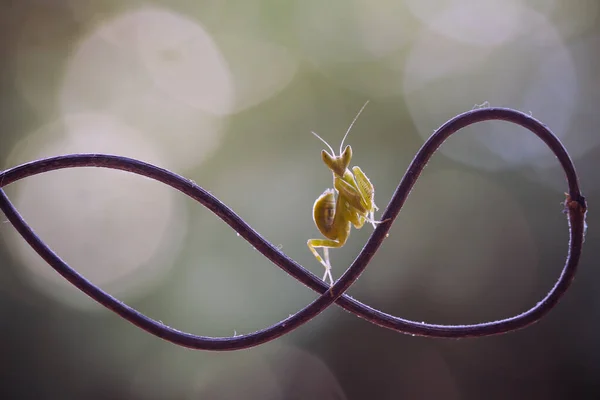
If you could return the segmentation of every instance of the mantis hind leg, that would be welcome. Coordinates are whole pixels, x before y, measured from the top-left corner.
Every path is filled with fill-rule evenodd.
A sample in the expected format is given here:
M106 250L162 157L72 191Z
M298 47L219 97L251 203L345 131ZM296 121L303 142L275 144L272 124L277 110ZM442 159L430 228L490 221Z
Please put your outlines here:
M325 272L322 279L324 282L328 277L331 285L333 284L333 280L331 272L331 265L329 257L329 248L324 246L323 250L325 262L329 267L330 268L326 268Z
M325 273L322 279L325 281L329 278L330 285L333 285L333 279L331 273L331 265L329 259L329 248L337 248L341 247L345 244L341 241L326 239L310 239L307 243L310 250L318 261L323 265L325 269ZM325 259L323 259L317 251L316 248L323 248L324 254Z

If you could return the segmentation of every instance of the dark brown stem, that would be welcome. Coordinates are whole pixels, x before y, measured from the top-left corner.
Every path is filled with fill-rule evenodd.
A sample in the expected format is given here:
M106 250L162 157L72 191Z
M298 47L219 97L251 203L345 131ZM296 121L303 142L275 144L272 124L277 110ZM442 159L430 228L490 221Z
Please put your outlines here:
M340 279L331 288L316 276L288 257L256 232L221 201L191 181L169 171L137 160L119 156L100 154L73 154L38 160L15 167L0 173L0 188L24 178L53 170L78 167L101 167L127 171L160 181L192 197L217 215L266 257L300 282L322 295L317 299L294 315L266 329L240 336L217 338L198 336L178 331L149 318L111 296L84 278L62 260L34 233L14 207L4 192L0 189L0 207L8 219L22 236L47 263L70 282L98 302L149 333L181 346L206 350L233 350L252 347L271 340L290 332L319 314L334 302L345 309L370 322L403 333L422 336L456 338L486 336L504 333L525 327L539 320L555 306L568 288L575 275L581 253L585 230L586 202L579 189L577 174L568 153L553 133L540 122L528 115L514 110L502 108L482 108L463 113L450 120L437 130L419 150L397 188L381 219L390 221L378 225L360 253ZM425 324L399 318L372 308L344 294L364 270L380 246L426 164L441 144L451 135L466 126L488 120L503 120L525 127L543 140L556 156L564 171L569 186L564 210L568 215L570 238L566 263L559 279L544 299L524 313L502 320L471 325L443 325Z

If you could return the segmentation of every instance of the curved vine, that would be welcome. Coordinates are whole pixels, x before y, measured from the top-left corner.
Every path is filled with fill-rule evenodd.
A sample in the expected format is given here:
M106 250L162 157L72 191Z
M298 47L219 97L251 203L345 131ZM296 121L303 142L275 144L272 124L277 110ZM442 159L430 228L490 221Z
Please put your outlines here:
M217 198L193 182L165 169L138 160L114 155L98 154L72 154L37 160L0 172L0 207L13 226L37 253L54 269L71 283L96 301L147 332L178 345L201 350L234 350L252 347L284 335L310 320L334 303L360 317L377 325L407 334L443 338L462 338L500 334L522 328L539 320L553 308L568 289L576 273L584 239L587 205L581 193L575 168L566 150L557 137L543 124L530 116L515 110L503 108L482 108L469 111L454 117L434 132L417 153L400 182L380 219L390 221L378 225L359 254L342 276L330 287L316 276L291 259L264 238ZM570 238L565 265L555 285L543 299L527 311L506 319L470 325L441 325L421 323L396 317L372 308L344 294L365 269L383 241L429 159L447 138L468 125L489 120L502 120L520 125L538 136L556 156L565 173L568 189L564 211L568 216ZM89 281L66 263L46 245L26 223L1 188L24 178L50 171L76 167L99 167L127 171L159 181L178 190L199 202L219 217L266 257L297 280L320 294L317 299L295 314L265 329L248 334L229 337L206 337L178 331L146 316L107 293Z

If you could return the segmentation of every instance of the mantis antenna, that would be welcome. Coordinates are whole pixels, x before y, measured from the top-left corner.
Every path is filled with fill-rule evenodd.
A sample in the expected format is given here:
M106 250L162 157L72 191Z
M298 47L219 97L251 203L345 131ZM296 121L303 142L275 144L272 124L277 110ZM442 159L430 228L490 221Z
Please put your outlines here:
M367 100L357 114L347 130L341 142L339 154L341 155L343 150L343 145L345 140L353 126L364 109L369 102L369 100ZM332 156L335 156L335 153L332 147L322 138L316 133L313 131L310 132L319 139L328 147L332 154Z
M324 143L330 150L332 154L332 156L335 156L335 153L332 147L322 138L316 133L313 131L310 132L314 135ZM341 152L340 153L341 155Z
M343 147L344 142L347 136L360 115L369 102L369 100L368 99L359 111L354 119L350 125L344 136L340 145L340 154L342 153Z

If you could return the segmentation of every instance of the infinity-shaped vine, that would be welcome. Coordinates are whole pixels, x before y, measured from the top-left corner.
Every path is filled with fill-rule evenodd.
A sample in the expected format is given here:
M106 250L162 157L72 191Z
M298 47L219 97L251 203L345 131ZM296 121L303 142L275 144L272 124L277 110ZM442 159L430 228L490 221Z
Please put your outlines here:
M370 322L402 333L432 337L459 338L495 335L519 329L538 321L555 306L566 291L575 276L582 249L586 227L585 220L587 205L580 192L577 174L568 153L559 140L545 125L530 116L515 110L503 108L483 108L469 111L454 117L433 133L417 153L380 219L391 221L379 224L353 263L331 288L316 276L288 257L254 230L228 207L208 192L191 181L167 170L137 160L119 156L100 154L72 154L37 160L0 172L0 207L8 219L30 246L53 268L71 283L96 301L147 332L178 345L195 349L221 351L248 348L270 341L291 331L313 318L335 302L341 307ZM421 323L396 317L372 308L344 294L364 270L381 244L426 164L438 148L450 135L471 124L489 120L503 120L517 124L536 134L554 153L565 172L568 188L564 211L568 216L570 236L567 259L558 281L543 300L524 313L501 320L471 325L440 325ZM1 188L23 178L54 170L76 167L100 167L127 171L157 180L178 190L201 203L223 220L266 257L296 279L321 295L304 309L272 326L252 333L230 337L204 337L182 332L151 319L105 292L86 279L67 264L40 239L19 214Z

